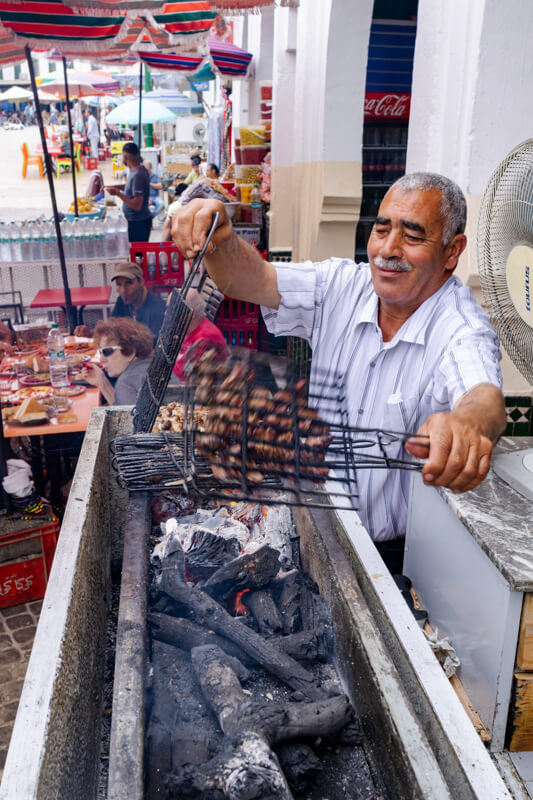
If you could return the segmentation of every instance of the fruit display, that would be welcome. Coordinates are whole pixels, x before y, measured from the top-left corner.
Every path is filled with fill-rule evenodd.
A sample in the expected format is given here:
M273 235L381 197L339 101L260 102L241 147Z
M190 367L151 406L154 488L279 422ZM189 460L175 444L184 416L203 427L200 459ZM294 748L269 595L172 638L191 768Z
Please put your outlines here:
M85 196L78 198L78 214L87 213L92 213L98 211L99 207L94 203L93 199L89 196ZM68 213L75 214L75 206L72 201L68 209Z

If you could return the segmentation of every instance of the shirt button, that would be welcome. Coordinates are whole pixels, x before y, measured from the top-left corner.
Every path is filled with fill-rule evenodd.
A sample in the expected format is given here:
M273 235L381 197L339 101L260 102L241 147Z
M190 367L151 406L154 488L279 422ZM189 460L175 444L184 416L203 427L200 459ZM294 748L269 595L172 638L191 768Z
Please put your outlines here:
M371 362L369 366L371 367L369 368L373 368L377 365L376 364L375 362Z
M358 415L362 415L364 412L364 408L363 410L362 408L358 410Z

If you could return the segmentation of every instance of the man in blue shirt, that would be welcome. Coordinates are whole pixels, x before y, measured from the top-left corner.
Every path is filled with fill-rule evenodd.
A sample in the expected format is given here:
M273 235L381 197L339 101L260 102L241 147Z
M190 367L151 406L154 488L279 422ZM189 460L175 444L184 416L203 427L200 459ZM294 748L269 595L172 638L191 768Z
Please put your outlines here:
M123 146L122 157L124 165L129 168L129 173L124 191L114 187L108 187L109 194L119 197L123 203L123 212L128 224L128 237L130 242L145 242L149 241L152 224L152 217L149 207L150 181L149 175L141 160L138 146L133 142L128 142Z
M148 290L144 283L143 269L138 265L132 262L123 262L116 266L114 275L111 280L115 282L116 288L119 295L112 312L113 317L130 317L150 328L154 335L154 343L158 336L165 313L166 305L162 298Z
M149 199L149 203L152 219L153 219L164 209L164 204L159 194L162 187L158 174L153 171L151 162L146 161L145 166L150 177L150 187L149 191L150 195Z

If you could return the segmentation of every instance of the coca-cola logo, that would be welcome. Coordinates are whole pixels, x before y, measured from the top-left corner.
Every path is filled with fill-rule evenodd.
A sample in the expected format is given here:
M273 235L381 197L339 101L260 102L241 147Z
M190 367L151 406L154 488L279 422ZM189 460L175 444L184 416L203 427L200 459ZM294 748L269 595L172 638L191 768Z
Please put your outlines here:
M408 119L409 115L411 94L407 93L406 94L388 93L378 93L372 92L365 95L364 112L365 117L380 118Z

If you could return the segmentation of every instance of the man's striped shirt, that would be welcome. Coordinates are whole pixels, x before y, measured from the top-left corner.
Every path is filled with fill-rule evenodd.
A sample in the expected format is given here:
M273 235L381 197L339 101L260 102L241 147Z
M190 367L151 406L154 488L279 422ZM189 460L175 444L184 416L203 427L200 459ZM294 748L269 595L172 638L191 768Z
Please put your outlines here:
M310 384L320 386L324 372L331 371L343 377L347 396L349 425L364 428L378 428L400 432L416 432L432 413L451 410L466 392L480 383L489 382L501 388L500 355L498 339L484 311L473 297L470 289L453 276L411 315L391 341L384 343L378 323L378 299L373 289L369 265L342 259L332 259L319 263L275 264L281 301L278 311L263 307L262 312L268 330L275 335L302 337L310 343L313 353ZM403 470L365 469L358 472L359 515L374 541L384 541L405 535L410 472Z

